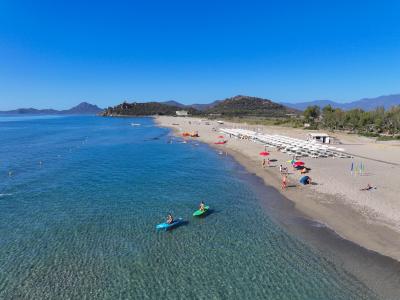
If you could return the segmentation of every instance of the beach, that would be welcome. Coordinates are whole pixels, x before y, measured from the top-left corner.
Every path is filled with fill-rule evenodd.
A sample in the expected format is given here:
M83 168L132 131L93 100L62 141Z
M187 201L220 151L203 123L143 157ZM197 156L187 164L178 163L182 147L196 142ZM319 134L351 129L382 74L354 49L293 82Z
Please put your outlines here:
M292 204L258 177L249 172L230 155L220 155L219 151L195 140L186 142L172 136L172 130L156 125L152 118L102 118L91 116L64 116L35 119L22 117L18 119L0 118L0 133L7 142L0 150L0 155L3 159L0 169L0 262L0 299L11 299L263 299L397 299L400 265L390 259L366 251L335 235L327 228L304 218L292 208ZM156 229L157 224L163 223L168 213L186 222L167 231ZM204 217L192 216L202 199L210 209Z
M267 157L274 161L268 166L262 167L262 157L258 154L265 149L263 145L244 139L238 139L224 135L228 143L221 145L214 144L218 139L220 128L240 128L262 132L266 134L277 134L306 140L306 135L313 131L274 126L251 125L227 122L220 124L215 121L192 118L185 118L158 116L155 121L161 126L172 128L177 136L182 136L182 132L198 132L199 137L192 138L208 144L216 148L222 155L227 154L231 155L250 172L261 178L266 185L274 187L293 203L296 208L311 219L326 225L343 238L353 242L367 249L400 261L400 205L399 201L400 187L398 180L400 176L400 144L395 142L376 142L371 139L343 133L330 134L340 141L340 147L353 156L352 158L301 158L311 170L309 174L315 184L304 186L298 183L301 175L298 171L294 171L288 161L292 158L288 154L282 153L272 148L266 148L271 154ZM281 192L281 175L278 168L281 164L289 169L288 182L288 187ZM359 191L370 183L374 188L368 191ZM354 166L362 166L362 175ZM353 172L350 170L353 163Z

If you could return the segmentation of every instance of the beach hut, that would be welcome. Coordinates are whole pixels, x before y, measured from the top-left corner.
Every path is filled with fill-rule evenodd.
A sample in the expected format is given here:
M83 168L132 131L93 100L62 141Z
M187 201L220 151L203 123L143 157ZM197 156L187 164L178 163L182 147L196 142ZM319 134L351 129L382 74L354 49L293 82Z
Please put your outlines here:
M184 116L182 117L187 116L188 116L188 111L184 110L178 110L180 111L176 111L176 116Z
M323 143L330 143L331 138L328 134L324 133L310 133L308 136L308 140L313 141L315 141Z

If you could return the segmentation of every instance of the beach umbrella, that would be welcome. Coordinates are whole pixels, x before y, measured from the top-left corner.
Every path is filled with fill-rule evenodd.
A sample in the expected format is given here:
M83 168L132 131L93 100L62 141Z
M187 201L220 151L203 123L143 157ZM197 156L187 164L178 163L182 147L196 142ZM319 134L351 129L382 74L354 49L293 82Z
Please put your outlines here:
M263 151L265 152L260 152L259 155L264 156L268 156L269 154L269 152Z
M305 163L301 161L298 161L293 164L295 166L303 166Z

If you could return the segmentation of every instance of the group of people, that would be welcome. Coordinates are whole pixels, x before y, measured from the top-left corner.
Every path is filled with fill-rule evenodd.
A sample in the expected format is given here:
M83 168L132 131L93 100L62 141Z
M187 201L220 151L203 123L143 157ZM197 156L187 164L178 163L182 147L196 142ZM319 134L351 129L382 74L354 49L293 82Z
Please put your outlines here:
M267 163L268 167L270 165L270 161L269 157L266 161L265 157L262 162L262 166L264 169Z
M280 166L280 173L282 174L281 189L283 190L287 188L288 180L288 168L281 165ZM300 184L301 183L304 185L311 184L312 180L310 176L302 176L300 180ZM308 173L308 169L304 166L300 168L300 174L303 174ZM293 158L292 163L294 160Z
M311 177L306 175L307 176L302 176L300 179L300 183L304 185L311 184L312 180ZM282 177L281 189L283 190L287 188L287 173L284 173Z
M171 213L169 213L167 217L166 223L168 224L172 224L174 221L174 219ZM205 205L203 201L201 201L199 206L199 210L204 211L205 211Z
M279 167L280 174L282 175L281 188L283 190L287 188L288 184L288 168L283 166L282 163ZM298 169L300 172L300 174L304 174L309 172L309 170L306 166L297 167L294 165L295 161L294 157L291 162L292 162L294 168ZM311 177L306 175L301 177L300 182L304 185L311 184L312 180ZM265 157L262 161L262 167L265 168L265 166L270 164L270 160L269 158L265 159Z

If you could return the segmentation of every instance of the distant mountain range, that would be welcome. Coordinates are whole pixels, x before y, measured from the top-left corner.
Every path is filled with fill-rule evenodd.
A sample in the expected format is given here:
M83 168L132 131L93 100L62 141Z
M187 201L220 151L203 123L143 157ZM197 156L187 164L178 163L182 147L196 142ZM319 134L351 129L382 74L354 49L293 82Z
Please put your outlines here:
M40 115L62 115L89 114L97 114L103 111L104 110L95 105L86 102L82 102L82 103L67 110L42 109L28 108L23 108L14 110L4 111L0 111L0 114L19 114Z
M246 116L251 117L282 117L294 113L299 113L299 111L271 101L272 100L239 95L234 97L215 101L209 104L199 104L187 105L174 101L159 102L131 103L123 103L105 110L102 114L104 116L113 116L130 115L134 116L157 115L175 115L177 110L187 110L192 115L218 115L228 117L242 117Z
M207 104L194 104L186 105L173 100L161 102L129 103L124 103L104 110L95 105L83 102L78 105L67 110L24 108L6 111L0 111L0 114L60 115L75 114L90 114L115 115L127 114L128 115L151 115L164 114L168 115L175 114L175 110L187 110L193 115L218 114L226 116L282 116L293 113L298 113L304 110L309 106L316 105L322 108L329 105L335 108L340 108L344 110L348 110L357 108L369 111L379 107L389 108L396 105L400 105L400 94L396 94L371 98L364 98L360 100L346 103L335 102L330 100L321 100L293 103L284 102L278 103L272 101L268 99L240 95L222 100L217 100Z
M339 108L345 110L355 109L357 108L362 109L366 111L371 111L378 107L383 107L388 110L391 106L400 105L400 94L396 94L394 95L390 95L373 98L364 98L357 101L350 102L346 103L341 103L328 100L319 100L304 102L292 103L282 102L283 105L300 110L304 110L309 106L316 105L322 108L325 106L330 105L334 108Z

